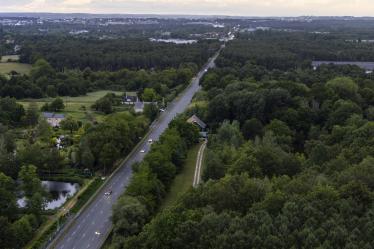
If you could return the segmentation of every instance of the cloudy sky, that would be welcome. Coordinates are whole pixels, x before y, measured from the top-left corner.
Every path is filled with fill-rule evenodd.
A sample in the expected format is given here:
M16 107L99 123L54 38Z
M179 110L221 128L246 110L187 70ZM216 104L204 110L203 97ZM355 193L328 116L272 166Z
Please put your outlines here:
M97 13L150 14L208 14L256 16L287 16L310 15L341 15L370 16L374 16L374 0L0 0L0 12L64 12Z

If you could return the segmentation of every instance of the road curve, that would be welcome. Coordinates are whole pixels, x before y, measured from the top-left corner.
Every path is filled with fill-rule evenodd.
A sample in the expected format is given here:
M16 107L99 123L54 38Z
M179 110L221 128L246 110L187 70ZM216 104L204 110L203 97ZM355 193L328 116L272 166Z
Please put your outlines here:
M111 230L112 225L111 221L112 207L117 200L124 192L130 181L132 174L131 165L142 160L151 147L147 144L148 139L158 140L160 136L165 130L176 115L185 111L191 101L193 96L200 88L199 82L208 69L214 67L214 63L220 51L214 55L192 81L191 83L179 97L170 104L166 110L150 128L150 131L147 136L123 164L107 182L98 194L94 198L88 206L77 215L72 222L68 224L65 230L58 235L48 248L65 249L99 249L103 245L108 234ZM112 194L108 197L103 194L109 190L112 190ZM140 150L145 150L145 153L140 153Z

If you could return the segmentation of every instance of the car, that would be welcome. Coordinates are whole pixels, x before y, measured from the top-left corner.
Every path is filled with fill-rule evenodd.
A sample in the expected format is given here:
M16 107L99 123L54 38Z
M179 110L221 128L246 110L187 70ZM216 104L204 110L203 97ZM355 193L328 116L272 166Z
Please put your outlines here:
M207 69L203 70L206 72L209 70Z
M143 149L139 151L141 152L139 153L145 153L145 150Z
M110 196L112 194L112 190L110 190L104 193L106 194L103 195Z
M152 144L153 143L153 139L149 139L148 142L148 143Z
M161 108L160 111L161 112L165 112L165 109Z
M101 235L101 233L97 231L95 231L96 236L97 235Z

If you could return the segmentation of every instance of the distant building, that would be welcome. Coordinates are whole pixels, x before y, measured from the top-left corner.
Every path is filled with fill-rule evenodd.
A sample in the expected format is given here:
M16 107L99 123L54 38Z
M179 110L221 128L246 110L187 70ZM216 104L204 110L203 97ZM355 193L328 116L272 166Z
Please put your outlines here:
M21 50L22 47L19 45L15 45L14 48L14 52L17 53Z
M207 126L202 120L195 115L191 116L187 121L189 123L197 125L201 130L205 130Z
M200 132L199 133L202 138L207 138L208 134L207 130L206 132L207 125L199 118L195 115L193 115L186 121L189 123L196 125L200 130Z
M61 122L61 121L65 119L65 115L63 114L58 114L50 112L43 112L42 114L43 116L52 127L59 127Z
M138 102L139 102L139 99L136 92L126 92L122 102L124 104L128 104L133 105Z

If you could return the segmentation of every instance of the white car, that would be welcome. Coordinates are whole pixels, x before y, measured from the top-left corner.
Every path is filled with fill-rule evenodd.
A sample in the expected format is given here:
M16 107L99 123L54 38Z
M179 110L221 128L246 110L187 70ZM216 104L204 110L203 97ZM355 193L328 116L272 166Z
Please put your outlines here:
M112 194L112 190L109 190L107 193L106 191L104 195L109 196Z
M149 139L148 142L150 144L154 143L153 142L153 139Z
M145 150L143 149L139 151L141 152L139 153L145 153Z
M101 235L101 233L97 231L95 231L96 236L97 235Z

